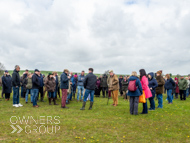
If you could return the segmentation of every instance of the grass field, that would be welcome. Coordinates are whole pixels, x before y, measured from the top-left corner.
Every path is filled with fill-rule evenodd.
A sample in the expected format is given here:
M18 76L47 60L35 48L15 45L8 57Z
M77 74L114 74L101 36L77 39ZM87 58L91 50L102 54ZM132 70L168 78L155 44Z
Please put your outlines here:
M12 95L11 97L11 101L5 101L3 98L0 102L1 117L0 115L0 142L56 142L54 143L75 142L87 143L91 142L112 143L126 142L130 143L147 143L151 142L158 143L183 143L190 142L190 97L186 101L174 100L174 105L169 105L165 100L166 96L164 96L164 108L153 111L146 115L133 116L129 114L129 103L120 97L119 98L119 105L116 107L111 106L112 101L111 99L108 106L107 104L107 99L95 97L95 102L92 111L86 109L90 106L88 101L85 111L80 111L82 104L75 101L73 101L68 105L69 109L64 109L60 108L61 99L58 99L59 105L48 105L47 96L45 99L46 102L39 102L40 108L33 108L31 104L32 103L26 104L23 98L19 101L25 106L19 108L13 107L12 104ZM50 133L52 132L47 133L47 129L51 124L42 125L43 121L36 124L34 121L27 124L19 121L15 124L24 129L21 133L11 133L14 129L9 125L15 125L11 123L16 123L16 118L23 117L32 116L35 121L41 116L45 116L44 120L48 116L58 116L60 129L57 126L57 132ZM139 114L142 110L142 104L139 104ZM33 126L42 130L33 131ZM15 115L17 117L10 118ZM31 126L26 128L27 125ZM31 133L28 132L32 129Z

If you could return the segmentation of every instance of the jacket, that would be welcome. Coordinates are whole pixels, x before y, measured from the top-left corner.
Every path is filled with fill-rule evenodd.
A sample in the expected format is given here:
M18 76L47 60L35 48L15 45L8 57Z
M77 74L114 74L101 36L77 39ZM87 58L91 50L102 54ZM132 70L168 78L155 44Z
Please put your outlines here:
M88 73L90 74L87 74L83 82L84 84L84 88L90 90L95 90L97 78L96 77L93 73Z
M179 86L179 90L186 90L187 88L187 84L188 86L187 80L183 78L184 79L180 79L178 84Z
M100 83L101 83L99 78L96 82L96 88L99 89L100 87Z
M84 76L80 75L78 77L78 86L84 86L83 82L85 77L86 76L82 75Z
M139 78L135 76L131 76L128 80L128 82L129 84L131 80L132 81L136 80L136 82L137 90L133 92L132 91L128 91L128 94L126 95L136 97L137 96L141 96L143 93L141 84Z
M174 83L176 84L175 89L175 93L178 93L179 95L179 91L178 80Z
M40 83L39 76L38 75L34 73L32 77L32 89L39 89L40 87Z
M52 78L48 78L47 76L45 83L46 90L49 92L54 92L56 88L56 81L54 77Z
M32 78L27 78L26 81L27 79L26 89L32 89Z
M156 89L156 94L163 94L164 92L164 86L165 82L163 77L161 76L157 76L156 78L158 85L158 87Z
M164 86L165 88L165 89L169 90L173 90L175 86L175 83L172 78L168 79L167 79Z
M18 71L16 71L16 68L13 72L12 77L12 86L15 87L17 86L20 87L20 76Z
M122 83L122 91L127 91L128 89L128 80L125 81L124 78L121 83Z
M147 75L151 75L151 79L147 79L149 80L149 86L148 84L149 88L152 88L151 92L152 94L153 99L154 98L156 93L156 87L158 87L158 85L157 81L154 77L154 73L152 72Z
M27 88L26 87L28 81L27 77L23 79L22 82L23 92L26 92Z
M108 87L107 80L108 79L106 75L104 75L101 79L101 87L103 87L107 88Z
M119 80L117 76L117 75L114 74L113 76L109 76L108 81L108 86L110 91L120 90L119 89Z
M40 84L40 87L43 87L44 85L43 79L43 75L41 73L40 76L38 76Z
M60 88L63 89L68 89L69 87L69 78L68 78L66 73L64 71L61 75L60 80Z
M122 83L121 83L123 79L124 78L119 78L119 88L122 89Z
M144 90L145 94L145 98L151 98L152 96L152 94L148 86L149 85L148 80L149 79L145 76L143 76L141 80L142 90Z
M12 79L10 75L7 75L2 77L3 91L5 93L11 93L12 91Z

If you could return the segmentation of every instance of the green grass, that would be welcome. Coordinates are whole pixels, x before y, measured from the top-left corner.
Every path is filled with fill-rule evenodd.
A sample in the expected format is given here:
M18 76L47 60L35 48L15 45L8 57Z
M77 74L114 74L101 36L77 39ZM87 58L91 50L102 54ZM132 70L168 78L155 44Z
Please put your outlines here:
M190 111L189 113L190 105L190 101L188 97L187 101L174 100L174 105L170 105L165 101L166 95L164 98L164 109L156 109L156 111L149 112L149 115L143 115L133 116L129 114L129 103L125 101L119 96L119 105L116 107L111 106L112 102L112 99L107 106L107 99L101 98L95 98L95 102L92 111L86 109L90 106L88 101L84 112L79 110L83 104L75 102L77 101L72 101L70 105L68 105L69 109L64 109L60 108L61 99L58 99L59 106L48 105L47 96L45 99L46 103L39 102L40 108L33 108L31 103L25 104L24 98L20 100L24 107L16 108L12 106L12 95L11 97L11 101L6 101L3 99L0 103L1 114L0 119L0 142L56 142L62 143L65 142L76 142L87 143L91 142L112 143L126 142L131 143L178 143L183 143L190 142ZM45 133L46 134L35 133L33 130L30 135L23 131L19 134L15 133L13 134L11 133L13 130L10 125L12 125L10 121L11 116L18 116L22 118L22 116L32 116L35 120L41 116L60 116L60 130L55 133L51 134ZM139 104L139 114L142 110L142 104ZM26 124L17 123L23 128L25 128ZM31 126L36 124L33 121L30 125ZM40 128L40 122L36 125ZM157 99L156 104L157 106Z

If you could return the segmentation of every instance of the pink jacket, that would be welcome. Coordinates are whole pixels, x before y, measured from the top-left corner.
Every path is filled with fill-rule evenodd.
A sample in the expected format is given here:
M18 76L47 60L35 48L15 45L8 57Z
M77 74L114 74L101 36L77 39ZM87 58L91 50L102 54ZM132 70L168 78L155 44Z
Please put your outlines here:
M145 94L145 98L151 98L152 96L152 94L148 86L149 82L148 84L148 78L145 76L143 76L141 80L142 89L144 90Z

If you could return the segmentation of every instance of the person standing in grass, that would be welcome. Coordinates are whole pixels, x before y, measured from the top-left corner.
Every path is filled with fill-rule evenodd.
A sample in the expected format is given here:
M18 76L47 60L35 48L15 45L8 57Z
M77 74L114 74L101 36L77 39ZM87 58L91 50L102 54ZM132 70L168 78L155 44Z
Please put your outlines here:
M163 94L165 89L164 88L165 81L163 77L162 78L162 73L163 72L159 71L158 70L156 78L158 85L157 89L156 87L156 91L158 102L158 107L156 108L163 108Z
M186 100L186 91L188 83L186 79L185 80L184 76L181 76L181 77L178 84L179 85L180 97L181 100Z
M179 81L177 77L175 77L175 99L178 99L179 90L178 81Z
M106 74L105 73L101 79L101 84L102 88L103 98L106 98L104 97L108 98L108 89L107 80L108 78Z
M2 81L3 86L3 90L5 94L5 97L6 101L10 100L10 95L12 92L12 79L8 71L6 69L5 72L5 76L3 76Z
M33 103L33 107L39 108L38 107L40 106L38 105L37 104L37 99L39 94L40 84L40 79L39 78L40 74L38 69L34 69L36 70L33 72L35 72L32 77L32 92L33 96L32 94L33 100L32 98Z
M123 80L123 76L121 74L119 77L119 88L120 96L124 95L123 94L122 87L122 83L121 83Z
M44 102L43 98L43 94L44 90L43 92L44 83L43 80L43 76L39 70L38 76L39 74L38 78L39 78L40 85L39 89L38 96L37 100L39 100L39 93L40 95L40 101L43 102Z
M147 99L153 97L152 96L152 94L148 86L149 82L148 84L148 79L146 73L147 72L143 69L142 69L140 70L139 71L140 75L140 79L142 87L142 89L145 93L145 98ZM146 103L143 103L143 110L141 114L148 114L147 100L146 99Z
M85 110L85 107L88 96L90 95L90 105L89 110L91 110L93 105L94 99L94 95L96 83L97 80L95 75L93 73L93 68L89 68L89 74L87 74L83 82L84 84L85 91L83 103L82 108L79 110Z
M152 96L153 97L149 98L150 106L149 111L154 111L155 109L155 101L154 100L156 92L155 90L157 86L158 88L158 84L157 81L154 77L154 73L152 72L148 74L149 85L150 91L151 89Z
M187 84L188 82L186 92L186 97L190 96L189 95L189 91L190 83L188 76L187 78L186 76Z
M128 85L128 81L126 76L124 76L124 78L121 82L122 86L123 98L125 101L127 96ZM128 102L129 100L129 98L127 98Z
M45 86L48 92L49 105L51 105L51 101L53 98L54 105L59 105L57 104L56 103L56 81L52 73L49 73L47 79L46 77Z
M137 75L137 72L133 71L131 75L128 80L129 85L128 86L128 96L130 96L130 114L133 115L138 115L138 111L139 97L140 96L143 94L141 83ZM137 89L132 90L130 86L130 84L131 86L133 82L134 83L136 88Z
M85 77L85 71L83 71L82 70L81 75L78 76L78 87L77 85L78 89L77 100L78 103L79 101L79 95L80 97L80 101L82 102L84 91L84 86L83 82ZM81 97L80 95L81 92Z
M167 79L165 83L165 89L167 90L167 94L168 104L172 104L173 102L172 96L172 92L175 86L175 82L173 80L168 73L167 75L166 73L166 77Z
M98 76L97 77L97 78L95 90L95 95L96 97L100 97L100 86L101 82Z
M69 82L70 76L68 76L69 72L69 70L65 69L61 75L60 80L60 87L62 91L62 97L61 108L69 108L67 107L66 107L67 93L67 91L69 87Z
M21 84L20 79L20 75L19 74L20 70L20 66L18 65L16 65L12 75L12 80L13 94L13 106L16 107L21 107L24 105L20 104L19 97L20 82Z
M28 96L30 92L31 98L31 104L32 102L32 97L33 99L32 94L33 96L32 92L31 88L32 90L32 75L30 72L25 80L26 80L26 89L25 102L28 103Z
M112 97L113 101L113 104L111 105L116 106L118 105L118 99L119 85L119 80L117 76L117 74L116 76L113 72L113 70L111 70L109 71L110 77L108 79L108 83L109 89L111 92Z
M54 78L56 83L55 94L55 99L57 99L58 89L59 80L58 75L56 71L53 72L53 76Z

